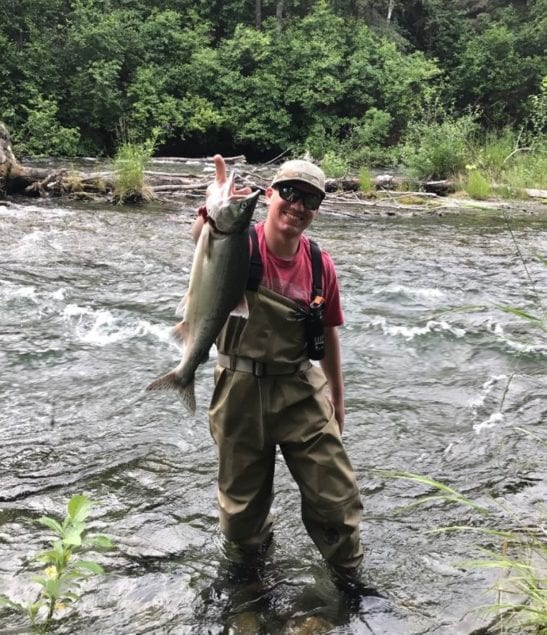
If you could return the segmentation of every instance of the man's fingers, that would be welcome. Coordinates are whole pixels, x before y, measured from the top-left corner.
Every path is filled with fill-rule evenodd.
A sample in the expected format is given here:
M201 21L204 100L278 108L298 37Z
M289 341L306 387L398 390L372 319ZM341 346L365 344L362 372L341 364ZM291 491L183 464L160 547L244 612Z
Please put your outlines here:
M213 159L215 166L216 174L215 179L218 184L223 184L226 180L226 165L224 159L221 154L215 154Z
M244 197L250 195L253 191L251 187L247 186L239 189L235 189L235 186L232 193L232 194L237 197Z

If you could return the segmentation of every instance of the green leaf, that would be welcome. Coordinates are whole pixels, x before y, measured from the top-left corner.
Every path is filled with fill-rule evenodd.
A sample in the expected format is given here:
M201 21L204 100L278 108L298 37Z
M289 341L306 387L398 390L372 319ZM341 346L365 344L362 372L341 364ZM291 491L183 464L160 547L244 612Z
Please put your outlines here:
M74 567L81 568L89 571L95 574L99 575L104 574L104 570L102 566L97 563L93 561L79 561L74 563Z
M104 535L97 535L92 537L92 544L97 547L104 548L112 548L113 544L112 540L108 537Z
M51 529L60 535L62 535L63 530L61 524L56 520L50 517L44 516L39 518L37 522Z
M41 607L48 603L47 602L43 600L38 600L38 601L29 605L27 611L30 621L34 624L36 618L39 611Z
M49 579L43 576L34 576L30 579L40 585L45 589L49 580Z
M530 321L541 323L545 320L532 315L520 309L514 307L502 305L496 305L498 309L511 314L521 317Z
M68 516L75 522L81 522L85 520L89 514L92 503L85 495L74 495L69 501L67 506Z
M64 531L63 542L66 545L80 546L82 543L82 539L81 535L82 533L82 529L78 527L70 526Z
M50 598L58 598L60 594L62 580L58 579L47 579L47 583L44 586L44 593Z
M21 611L25 611L25 607L11 600L5 596L0 596L0 607L2 606L6 606L13 609Z

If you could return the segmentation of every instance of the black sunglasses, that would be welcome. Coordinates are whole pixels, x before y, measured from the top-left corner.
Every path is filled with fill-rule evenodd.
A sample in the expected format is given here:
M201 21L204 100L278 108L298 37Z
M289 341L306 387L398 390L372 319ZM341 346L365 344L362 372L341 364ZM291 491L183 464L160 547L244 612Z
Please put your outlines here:
M281 198L286 201L293 203L301 200L305 208L311 211L314 211L318 209L324 197L324 195L320 193L305 192L294 185L289 183L282 183L275 186Z

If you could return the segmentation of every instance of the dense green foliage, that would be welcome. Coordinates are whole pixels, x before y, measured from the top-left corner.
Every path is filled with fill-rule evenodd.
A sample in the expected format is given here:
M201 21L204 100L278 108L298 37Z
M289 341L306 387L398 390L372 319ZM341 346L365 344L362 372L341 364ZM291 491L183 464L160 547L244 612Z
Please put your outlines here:
M151 0L4 0L0 5L0 117L10 128L18 154L113 154L127 132L135 143L144 143L158 129L157 143L160 152L200 155L213 151L244 152L252 159L272 156L282 151L309 152L319 160L337 153L358 166L400 161L403 154L427 171L427 153L412 155L411 146L432 124L431 137L443 138L446 133L458 135L471 119L483 129L520 128L542 134L546 123L537 119L546 99L540 85L547 72L544 49L547 33L547 0L521 2L444 0L295 0L229 1Z

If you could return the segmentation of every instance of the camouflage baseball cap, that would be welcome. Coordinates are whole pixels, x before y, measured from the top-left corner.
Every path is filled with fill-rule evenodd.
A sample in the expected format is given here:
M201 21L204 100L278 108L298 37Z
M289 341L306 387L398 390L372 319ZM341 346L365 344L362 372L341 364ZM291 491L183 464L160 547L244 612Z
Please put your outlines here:
M283 163L275 175L271 184L273 186L281 182L294 181L300 181L308 184L319 190L325 196L325 175L321 168L310 162L305 160L290 160Z

